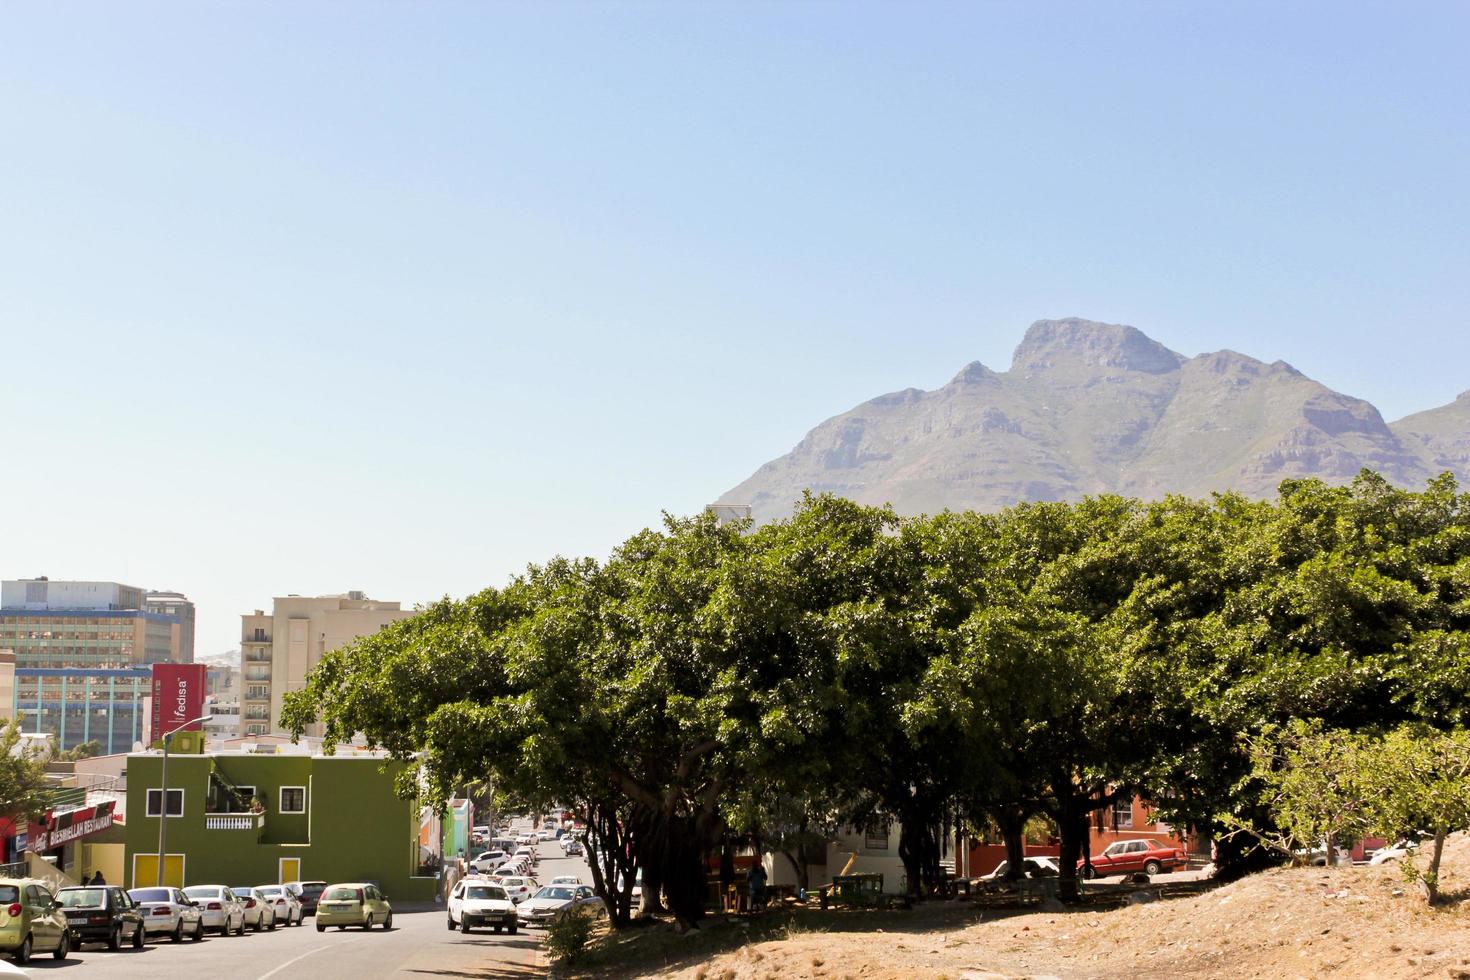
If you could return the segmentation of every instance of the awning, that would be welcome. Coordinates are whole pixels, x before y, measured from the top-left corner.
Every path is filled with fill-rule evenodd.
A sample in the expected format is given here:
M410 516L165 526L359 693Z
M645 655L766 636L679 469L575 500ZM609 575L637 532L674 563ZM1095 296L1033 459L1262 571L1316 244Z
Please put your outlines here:
M46 814L44 826L32 825L28 847L32 852L40 853L109 829L113 824L116 801L108 801L64 811L51 811Z

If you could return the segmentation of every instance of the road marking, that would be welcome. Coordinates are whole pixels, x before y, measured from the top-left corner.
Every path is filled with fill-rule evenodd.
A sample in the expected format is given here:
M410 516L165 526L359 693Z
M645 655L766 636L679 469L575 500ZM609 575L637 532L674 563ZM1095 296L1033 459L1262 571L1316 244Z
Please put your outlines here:
M260 975L256 980L265 980L278 974L282 971L313 954L343 943L337 943L332 943L314 948L283 963L264 974Z

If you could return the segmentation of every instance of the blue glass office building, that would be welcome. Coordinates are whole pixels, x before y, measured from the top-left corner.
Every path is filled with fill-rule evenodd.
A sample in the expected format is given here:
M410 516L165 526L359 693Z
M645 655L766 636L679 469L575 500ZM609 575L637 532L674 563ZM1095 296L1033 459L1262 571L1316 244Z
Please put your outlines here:
M58 749L67 750L94 740L99 743L101 754L127 753L143 738L144 704L151 696L151 667L108 669L16 667L14 707L25 731L55 735Z

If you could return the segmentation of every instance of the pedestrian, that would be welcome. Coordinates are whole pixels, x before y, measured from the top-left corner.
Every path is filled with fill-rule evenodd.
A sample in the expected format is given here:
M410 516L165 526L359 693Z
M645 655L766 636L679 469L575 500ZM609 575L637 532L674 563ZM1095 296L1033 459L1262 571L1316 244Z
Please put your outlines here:
M759 908L764 908L767 877L763 864L758 859L748 873L750 907L753 912Z
M105 879L101 871L97 870L94 875L93 879L89 883L90 885L97 886L105 885L106 883Z

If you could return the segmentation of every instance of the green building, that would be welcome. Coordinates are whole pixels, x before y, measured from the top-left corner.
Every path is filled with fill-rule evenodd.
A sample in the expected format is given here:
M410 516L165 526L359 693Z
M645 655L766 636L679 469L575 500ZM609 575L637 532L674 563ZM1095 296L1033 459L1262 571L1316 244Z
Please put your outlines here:
M198 743L176 737L168 762L168 811L165 846L165 881L180 887L198 884L253 885L294 880L373 881L395 901L429 901L435 898L437 879L426 851L438 849L424 829L420 805L397 797L392 782L402 766L374 755L345 753L337 756L242 751L192 754L186 750ZM129 755L125 861L128 888L155 885L158 873L159 813L163 806L160 751Z

